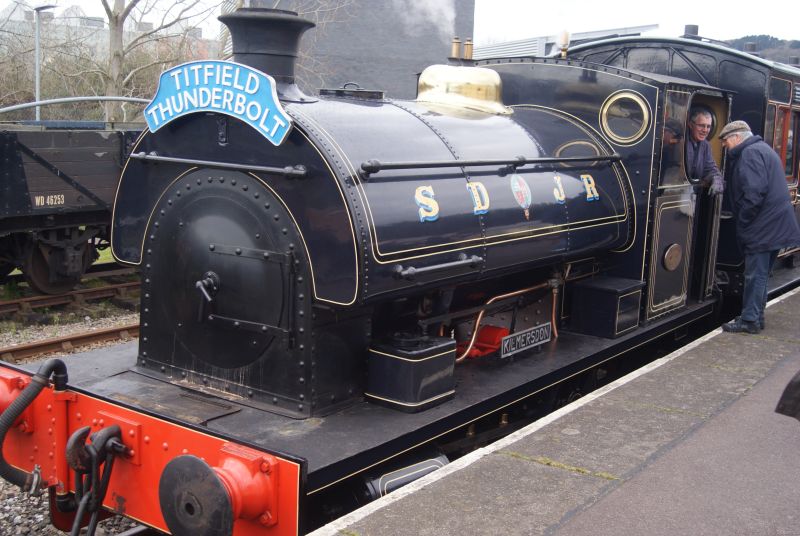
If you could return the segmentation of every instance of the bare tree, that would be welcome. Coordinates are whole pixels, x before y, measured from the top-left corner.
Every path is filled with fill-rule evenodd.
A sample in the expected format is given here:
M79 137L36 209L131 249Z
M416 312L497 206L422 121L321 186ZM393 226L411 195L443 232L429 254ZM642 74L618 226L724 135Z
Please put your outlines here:
M251 5L251 0L176 0L169 3L155 0L99 0L105 13L107 28L97 19L90 25L81 8L69 8L56 19L44 23L42 35L42 95L46 98L70 96L103 95L148 98L153 95L160 71L178 63L217 55L217 50L207 49L209 42L202 40L199 26L211 17L222 2L228 10ZM33 100L33 22L22 15L33 8L21 0L15 0L0 15L0 105L10 105ZM317 37L330 25L350 17L349 8L355 0L266 0L258 3L262 6L293 10L318 24L304 39L297 68L298 81L305 91L312 92L324 84L331 68L311 55ZM44 116L66 119L103 119L107 121L129 121L142 110L140 106L109 102L102 109L95 104L64 105L57 108L42 108ZM5 120L31 117L27 110L16 114L3 116ZM16 9L15 21L8 23Z
M0 86L0 106L5 106L31 100L33 96L33 80L25 60L33 50L32 40L12 26L10 23L16 11L24 9L24 4L15 3L4 10L0 16L0 70L3 82Z
M316 24L315 30L307 33L301 44L301 49L296 68L296 72L299 86L308 93L315 93L318 89L326 86L326 79L335 74L332 70L330 63L323 60L317 55L313 53L318 39L338 23L346 20L352 16L350 9L355 0L293 0L293 10Z
M109 26L108 66L103 74L107 95L130 95L133 82L139 73L150 68L161 68L187 58L189 51L187 47L192 34L214 11L219 5L195 0L178 0L168 4L154 0L101 0ZM106 121L121 120L124 116L122 106L114 101L106 104ZM156 52L149 61L142 59L141 50L148 50ZM132 33L130 38L126 39L126 25L142 31ZM158 22L151 25L142 25L144 18L155 18ZM129 61L138 54L139 62Z
M179 0L169 3L152 0L99 0L106 14L107 28L102 24L85 24L92 21L80 8L70 7L55 20L43 22L42 43L42 96L49 97L105 95L148 98L154 93L159 73L166 68L180 62L208 56L216 52L203 38L199 26L213 14L219 4L218 0ZM32 8L23 1L14 0L0 15L0 104L9 105L33 100L33 77L31 56L33 52L33 25L30 15ZM46 109L51 117L57 112L60 118L103 119L110 121L127 121L140 109L129 110L127 105L116 102L105 105L103 116L97 116L98 105L68 105L69 109L63 107ZM2 117L7 120L28 117L27 112Z

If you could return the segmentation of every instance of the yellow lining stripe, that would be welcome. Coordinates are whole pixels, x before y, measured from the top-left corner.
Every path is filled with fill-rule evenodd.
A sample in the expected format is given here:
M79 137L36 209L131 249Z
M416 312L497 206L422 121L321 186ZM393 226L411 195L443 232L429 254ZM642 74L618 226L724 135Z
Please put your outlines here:
M370 347L369 352L381 355L391 358L412 362L420 362L439 357L444 356L451 354L455 357L456 349L454 348L449 351L444 352L430 356L420 359L411 359L379 351Z
M409 407L417 407L436 400L454 394L456 390L452 390L436 396L417 403L406 403L378 396L370 393L364 392L364 396L384 401L390 403L404 406Z

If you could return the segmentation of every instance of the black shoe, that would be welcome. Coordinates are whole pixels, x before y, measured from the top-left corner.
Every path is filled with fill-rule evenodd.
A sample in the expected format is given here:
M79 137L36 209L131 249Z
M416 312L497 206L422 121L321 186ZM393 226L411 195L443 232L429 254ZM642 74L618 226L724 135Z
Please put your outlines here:
M742 320L739 316L737 318L730 322L723 324L722 328L724 332L757 334L761 329L758 322L750 322Z
M765 319L761 318L763 319L759 319L758 324L759 330L764 330L765 328ZM734 320L738 322L741 322L741 317L739 316L737 316Z

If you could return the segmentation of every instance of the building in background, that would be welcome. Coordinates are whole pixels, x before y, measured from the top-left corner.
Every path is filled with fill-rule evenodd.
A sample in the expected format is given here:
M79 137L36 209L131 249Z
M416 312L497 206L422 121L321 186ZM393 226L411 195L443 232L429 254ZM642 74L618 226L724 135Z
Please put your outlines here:
M477 59L508 57L548 56L558 51L558 35L550 35L487 45L475 47L473 57ZM658 24L575 33L570 36L570 45L575 45L584 42L604 38L631 36L637 36L649 31L658 29Z
M320 87L336 88L350 82L358 84L361 88L384 90L389 98L415 98L417 74L431 64L446 63L451 50L452 37L459 36L462 41L473 36L475 0L283 0L279 2L258 0L229 0L223 7L223 11L229 11L238 7L274 7L298 12L318 25L304 35L297 70L298 82L305 92L315 95ZM221 36L227 36L223 29Z
M96 59L104 59L108 54L108 25L104 16L89 16L80 5L59 6L54 11L41 11L43 48L57 48L65 45L70 46L77 42L86 47ZM7 36L12 36L17 39L32 39L34 30L34 11L23 4L12 2L0 11L0 35L0 39L7 40ZM204 58L220 56L218 39L204 39L201 27L189 27L180 31L181 25L177 25L178 37L190 39L197 56ZM125 41L144 33L153 31L154 23L150 21L138 21L130 18L125 28ZM161 32L154 37L176 33L176 27ZM153 20L158 20L157 15L152 15Z
M116 31L121 34L121 50L111 55L112 31L105 16L92 15L86 11L98 7L83 1L82 5L54 6L40 12L40 62L41 88L39 95L42 100L101 95L147 98L154 94L161 70L191 60L220 57L218 39L202 39L201 16L185 11L171 18L159 13L132 13ZM35 14L31 6L14 0L0 10L0 80L0 107L36 101ZM118 103L113 106L120 113L110 114L110 103L88 102L75 102L42 107L42 119L131 121L138 117L141 106L130 103ZM5 121L31 119L34 109L24 109L4 114L1 119ZM121 58L121 64L115 69L114 58Z

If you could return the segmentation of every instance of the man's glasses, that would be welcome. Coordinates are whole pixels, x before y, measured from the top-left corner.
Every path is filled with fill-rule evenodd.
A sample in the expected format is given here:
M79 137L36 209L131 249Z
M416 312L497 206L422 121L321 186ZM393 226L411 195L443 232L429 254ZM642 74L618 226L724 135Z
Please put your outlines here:
M693 124L698 128L704 130L710 130L712 126L711 124L700 124L693 121L690 122Z

